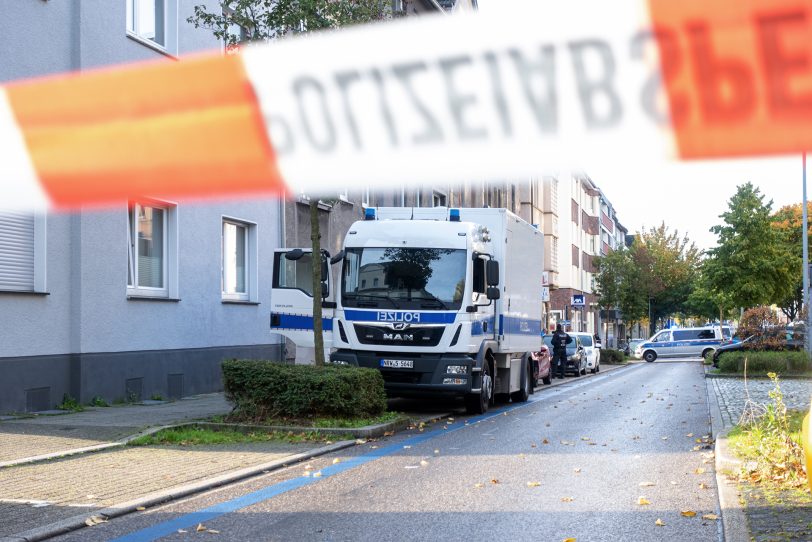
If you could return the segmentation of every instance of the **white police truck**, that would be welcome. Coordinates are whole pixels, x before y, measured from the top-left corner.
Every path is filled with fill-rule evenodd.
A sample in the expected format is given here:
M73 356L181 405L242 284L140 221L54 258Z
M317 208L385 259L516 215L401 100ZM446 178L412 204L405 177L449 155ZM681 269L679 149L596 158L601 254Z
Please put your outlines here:
M496 400L526 401L533 388L531 353L540 349L542 279L544 240L542 232L505 209L429 208L367 208L364 220L354 223L347 233L342 251L333 258L322 254L323 276L330 277L328 262L341 265L340 284L335 293L330 280L324 283L329 294L324 303L324 338L331 362L380 369L389 396L454 395L464 397L469 412L483 413ZM275 257L272 299L271 330L289 338L306 351L313 346L312 291L312 256L306 249L279 249Z

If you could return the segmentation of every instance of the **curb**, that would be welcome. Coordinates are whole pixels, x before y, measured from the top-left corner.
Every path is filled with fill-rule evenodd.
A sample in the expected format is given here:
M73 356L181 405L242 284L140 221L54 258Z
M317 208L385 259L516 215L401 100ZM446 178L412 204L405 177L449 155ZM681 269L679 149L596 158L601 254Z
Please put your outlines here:
M305 427L301 426L272 426L245 424L235 424L211 422L191 422L177 425L173 427L184 427L193 426L210 428L214 430L231 430L246 433L255 431L314 432L337 435L350 436L357 438L375 438L383 436L386 432L403 430L413 424L413 420L406 418L401 418L393 421L380 424L355 428ZM441 418L451 416L450 412L430 416L430 419ZM416 423L428 421L425 419L418 419Z
M727 436L729 429L724 426L716 392L712 388L711 380L706 380L706 386L712 431L715 443L714 447L715 477L719 500L721 524L720 540L727 542L750 542L750 537L746 517L739 496L738 483L727 478L726 473L736 473L740 468L741 462L733 457L727 443Z
M715 378L722 379L732 379L743 380L745 375L733 374L725 374L709 373L705 372L705 379L711 379ZM779 377L784 380L812 380L812 376L802 375L784 375L778 374ZM770 378L765 374L761 375L748 375L747 380L767 380Z
M250 467L197 482L180 486L166 490L152 493L146 496L98 510L64 519L54 523L12 535L11 537L0 538L0 542L36 542L86 527L86 520L93 516L105 519L115 518L134 512L139 508L149 508L163 503L212 489L271 471L287 467L286 466L357 445L355 441L342 441L333 444L259 465Z

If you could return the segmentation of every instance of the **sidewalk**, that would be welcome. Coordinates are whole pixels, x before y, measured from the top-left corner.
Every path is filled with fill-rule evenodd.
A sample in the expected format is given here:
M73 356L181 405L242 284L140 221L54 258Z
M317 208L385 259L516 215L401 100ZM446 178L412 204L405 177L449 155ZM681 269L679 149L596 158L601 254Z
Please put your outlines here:
M810 533L809 522L812 512L809 506L801 503L794 505L789 502L778 504L770 504L756 487L738 483L736 478L728 476L737 473L741 467L741 461L729 447L727 441L727 434L738 422L744 411L748 393L750 400L763 405L772 402L768 395L774 385L767 379L747 379L747 391L743 378L720 377L706 373L706 381L711 412L713 434L716 441L716 470L726 542L746 542L752 540L763 542L779 539L807 540ZM780 383L787 408L804 409L808 407L809 395L812 390L812 382L806 379L794 379L789 377L781 379Z
M85 412L17 418L0 421L0 467L49 454L64 454L89 447L108 445L151 427L175 424L230 413L231 406L220 393L190 397L176 402L88 408Z

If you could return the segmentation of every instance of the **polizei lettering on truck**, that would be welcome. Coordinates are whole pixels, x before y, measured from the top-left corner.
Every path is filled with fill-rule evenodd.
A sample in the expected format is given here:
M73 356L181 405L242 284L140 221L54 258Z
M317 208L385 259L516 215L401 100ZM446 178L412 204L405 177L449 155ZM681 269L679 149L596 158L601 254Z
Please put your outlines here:
M421 316L419 312L398 312L394 311L390 312L384 311L379 311L377 314L377 321L388 322L395 322L418 323L421 321Z

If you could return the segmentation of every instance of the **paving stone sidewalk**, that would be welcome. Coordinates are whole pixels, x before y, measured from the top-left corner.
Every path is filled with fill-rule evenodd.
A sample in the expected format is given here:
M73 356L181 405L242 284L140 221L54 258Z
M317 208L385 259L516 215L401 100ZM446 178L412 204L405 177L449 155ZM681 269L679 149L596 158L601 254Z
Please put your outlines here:
M736 378L712 378L711 382L720 408L725 429L729 429L738 423L744 411L749 391L750 400L761 405L765 405L772 402L768 394L774 387L773 383L766 379L748 379L746 391L744 380ZM784 402L789 409L808 409L812 392L812 380L794 379L788 378L779 380Z
M740 483L738 487L739 491L739 498L744 505L743 511L746 518L750 540L757 542L768 542L780 540L812 540L812 501L806 496L788 492L773 495L768 500L761 489L746 483ZM748 395L751 401L763 405L773 402L767 393L775 387L771 381L764 379L748 379L746 391L744 380L736 378L711 378L709 388L715 392L725 431L738 423L746 406ZM789 409L808 409L812 391L812 380L807 380L786 378L779 380L784 402Z
M113 442L151 427L181 423L230 412L231 406L225 399L222 392L191 397L174 402L145 405L131 405L91 408L83 412L20 418L0 421L0 463L53 453L59 453L86 447Z

